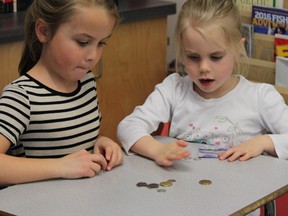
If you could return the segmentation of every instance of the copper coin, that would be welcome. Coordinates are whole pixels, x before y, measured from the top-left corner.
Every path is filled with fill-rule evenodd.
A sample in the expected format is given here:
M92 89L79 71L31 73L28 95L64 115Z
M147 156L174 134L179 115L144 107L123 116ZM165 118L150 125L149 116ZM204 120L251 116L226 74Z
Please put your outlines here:
M161 181L160 186L164 187L168 187L172 186L172 182L170 181L163 181L165 182L162 182Z
M149 185L145 182L139 182L135 185L138 187L147 187Z
M151 189L155 189L159 188L159 184L155 183L152 183L148 185L148 188Z
M204 180L200 180L199 183L199 184L204 185L208 185L212 184L212 181L207 179L202 179Z

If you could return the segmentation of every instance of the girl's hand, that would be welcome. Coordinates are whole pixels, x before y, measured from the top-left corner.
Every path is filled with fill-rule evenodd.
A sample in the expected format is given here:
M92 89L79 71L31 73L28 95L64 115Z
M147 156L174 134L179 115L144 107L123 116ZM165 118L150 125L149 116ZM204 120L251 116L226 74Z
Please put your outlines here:
M154 159L155 161L158 165L167 166L171 166L175 160L180 160L182 159L190 156L190 152L185 149L185 147L188 145L182 140L177 140L176 142L172 142L167 144L160 145L156 151Z
M60 176L63 178L67 178L71 179L85 177L92 177L96 175L101 169L105 170L107 166L107 163L103 155L99 154L92 154L88 152L85 150L81 150L79 151L71 154L59 159L60 161Z
M238 159L241 161L245 161L251 158L256 157L262 154L264 151L272 155L276 155L275 149L272 141L268 135L263 135L256 137L246 141L238 145L231 148L226 151L219 154L219 159L222 160L234 161Z
M219 154L219 158L220 160L224 160L226 159L229 161L234 161L239 159L239 161L245 161L249 159L257 156L261 154L262 154L263 150L262 150L261 146L257 145L258 144L252 145L248 142L243 142L245 143L240 144L237 146L231 148L226 151Z
M94 153L96 154L100 154L104 156L107 162L108 162L107 167L105 170L110 170L114 167L122 163L123 161L123 159L122 150L120 146L112 140L106 137L102 136L97 140L97 141L94 147Z

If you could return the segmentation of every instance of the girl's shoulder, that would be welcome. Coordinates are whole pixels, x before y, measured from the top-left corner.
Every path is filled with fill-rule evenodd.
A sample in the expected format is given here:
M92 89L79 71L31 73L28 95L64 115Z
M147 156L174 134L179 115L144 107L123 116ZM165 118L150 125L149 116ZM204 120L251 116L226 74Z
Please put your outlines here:
M186 86L186 87L190 86L192 82L188 75L184 76L179 75L181 74L175 73L173 73L169 75L164 79L163 84L164 82L164 84L176 87L182 87L182 88Z
M25 92L34 92L35 90L39 93L46 93L47 91L47 89L53 91L51 92L55 92L43 85L43 84L36 80L32 77L27 74L21 76L7 85L3 90L3 92L8 91L14 90ZM83 86L92 85L92 86L96 85L96 80L94 75L92 71L88 71L88 72L80 81L82 85Z
M250 97L253 95L259 99L262 100L281 100L283 99L281 95L277 90L274 85L267 83L261 83L248 80L242 76L240 76L240 84L241 88L239 89L242 93L240 94L250 95Z
M21 76L15 80L11 82L7 85L5 86L2 92L2 93L9 92L17 91L21 91L25 92L25 86L34 86L37 84L27 76L25 75L23 75Z
M240 86L242 87L246 87L253 90L257 91L261 91L265 90L266 91L276 91L275 86L271 84L267 83L257 82L249 80L242 76L240 76Z

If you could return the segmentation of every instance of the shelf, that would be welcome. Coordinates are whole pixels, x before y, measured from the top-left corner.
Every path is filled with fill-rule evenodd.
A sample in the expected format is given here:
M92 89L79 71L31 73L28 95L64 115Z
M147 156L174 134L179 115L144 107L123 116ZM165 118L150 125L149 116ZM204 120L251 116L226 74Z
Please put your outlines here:
M276 64L274 61L274 35L270 35L255 33L253 43L253 58L250 59L249 64L247 79L257 82L268 83L274 85L275 83L275 68ZM240 11L241 17L243 23L251 23L251 12L244 11ZM288 88L286 88L275 86L277 90L283 97L287 105L288 103Z

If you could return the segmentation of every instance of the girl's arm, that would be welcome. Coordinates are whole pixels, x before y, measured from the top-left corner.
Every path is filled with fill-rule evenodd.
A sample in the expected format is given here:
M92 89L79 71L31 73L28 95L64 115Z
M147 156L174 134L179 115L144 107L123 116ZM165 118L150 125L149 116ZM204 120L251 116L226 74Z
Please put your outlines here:
M36 159L16 157L5 154L9 148L10 144L9 140L0 134L0 168L1 172L0 177L0 185L7 185L51 179L58 178L68 178L70 179L74 178L89 177L95 176L101 169L106 169L107 163L104 157L100 154L91 154L85 150L82 150L77 152L58 159Z

